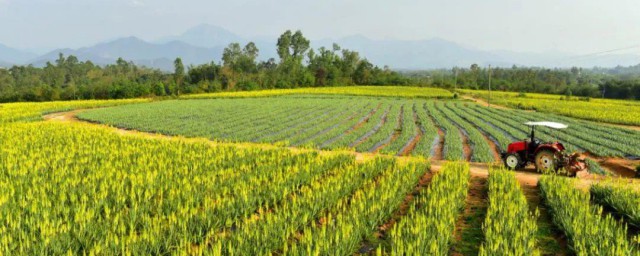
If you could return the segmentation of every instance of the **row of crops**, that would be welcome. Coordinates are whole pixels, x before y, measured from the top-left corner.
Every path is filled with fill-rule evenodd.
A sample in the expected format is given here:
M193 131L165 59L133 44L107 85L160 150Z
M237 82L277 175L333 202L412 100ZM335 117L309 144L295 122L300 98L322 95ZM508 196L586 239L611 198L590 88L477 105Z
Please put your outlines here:
M264 98L165 101L93 110L81 113L80 118L109 124L124 128L192 137L203 137L218 141L275 143L293 146L311 147L323 149L350 149L361 152L377 152L394 155L413 155L432 157L437 153L434 148L439 142L443 142L442 157L448 160L469 160L477 162L492 162L498 160L492 146L498 151L505 150L510 142L528 137L529 129L523 122L541 120L567 123L570 127L564 130L538 129L536 134L542 141L561 141L569 151L586 151L599 156L640 156L640 132L626 129L600 125L596 123L550 114L490 108L463 101L446 101L436 100L339 96L298 95ZM464 151L465 142L471 152ZM444 136L437 134L440 129Z

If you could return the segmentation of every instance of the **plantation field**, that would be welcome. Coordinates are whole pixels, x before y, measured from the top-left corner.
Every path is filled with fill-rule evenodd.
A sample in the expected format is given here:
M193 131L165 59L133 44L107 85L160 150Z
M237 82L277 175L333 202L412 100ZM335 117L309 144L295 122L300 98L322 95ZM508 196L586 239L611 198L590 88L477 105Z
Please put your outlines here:
M191 100L163 101L98 109L82 112L77 116L81 119L104 123L123 128L173 135L208 138L219 141L275 143L281 145L310 147L324 149L347 149L362 152L375 152L394 155L410 155L428 157L440 155L447 160L468 160L476 162L493 162L497 160L497 151L505 150L507 145L513 141L526 138L530 130L523 123L529 121L556 121L570 125L568 129L557 131L544 128L537 129L537 136L544 141L553 141L556 137L572 152L589 152L594 155L619 157L640 156L640 132L621 128L614 128L558 115L489 108L468 102L384 97L338 96L294 95L263 98Z
M587 151L594 155L619 157L639 154L640 132L554 114L490 108L467 101L446 99L417 87L422 96L398 97L396 89L358 88L327 94L295 94L279 91L276 95L235 93L202 99L94 101L0 104L0 122L0 255L491 255L640 255L638 182L628 179L597 176L581 179L504 170L495 166L497 152L512 141L529 135L523 122L533 120L561 121L570 127L564 131L537 130L536 135L545 141L557 136L570 150ZM74 119L74 115L81 119L144 132L127 131ZM64 113L43 119L41 114L86 108L80 112ZM373 96L359 93L375 89ZM354 154L351 150L374 153ZM143 131L169 135L151 135Z
M87 124L44 122L5 124L0 127L0 220L0 253L4 255L81 254L128 254L285 255L347 255L372 253L386 255L447 255L456 241L455 235L470 187L470 166L464 163L448 163L436 173L430 171L429 164L419 159L400 162L391 157L359 161L349 154L319 154L315 152L296 152L286 149L267 149L212 143L206 140L156 139L139 136L123 136L111 129ZM638 253L634 240L623 235L625 223L613 222L611 215L602 215L598 200L590 206L588 192L574 188L576 184L567 178L550 177L541 179L541 194L549 203L554 222L567 237L574 253L584 255L596 252L601 255L630 255ZM481 255L526 255L538 253L543 247L537 225L538 213L530 210L523 192L513 172L496 169L489 172L487 191L488 206L483 221L483 237L477 245ZM627 192L623 197L617 195L604 200L626 214L625 202L638 197Z
M604 99L592 98L587 101L583 98L577 97L571 97L568 99L562 95L556 95L527 93L523 95L513 92L502 92L491 91L491 103L516 108L530 110L535 110L548 113L552 113L594 121L618 124L635 125L640 125L640 101L624 100ZM488 91L478 90L458 90L463 93L478 98L487 99L489 95Z

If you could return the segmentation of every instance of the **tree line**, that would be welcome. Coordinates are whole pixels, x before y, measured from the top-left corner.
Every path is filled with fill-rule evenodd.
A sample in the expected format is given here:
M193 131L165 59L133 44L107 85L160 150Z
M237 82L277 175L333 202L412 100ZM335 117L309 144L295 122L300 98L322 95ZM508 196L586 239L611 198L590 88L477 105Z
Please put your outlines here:
M455 89L480 89L487 90L489 86L489 78L491 78L491 90L533 93L561 94L571 96L623 99L640 99L640 65L628 67L619 67L608 69L601 68L585 69L576 67L565 69L556 68L556 69L529 67L494 68L482 67L474 64L467 68L456 67L451 69L446 69L423 71L408 71L402 73L416 84Z
M260 51L252 41L242 47L239 43L232 43L224 49L221 61L186 67L179 57L174 61L175 71L170 73L139 66L119 58L116 63L104 66L95 65L90 61L79 61L77 57L60 55L54 64L49 62L43 67L25 66L14 66L8 69L0 69L0 102L65 100L86 99L114 99L155 96L176 96L182 94L279 88L291 88L315 86L360 85L404 85L412 83L409 79L386 67L381 68L372 64L357 52L342 48L336 44L329 48L321 47L315 50L310 47L310 41L299 31L287 31L279 37L276 46L279 59L258 60Z

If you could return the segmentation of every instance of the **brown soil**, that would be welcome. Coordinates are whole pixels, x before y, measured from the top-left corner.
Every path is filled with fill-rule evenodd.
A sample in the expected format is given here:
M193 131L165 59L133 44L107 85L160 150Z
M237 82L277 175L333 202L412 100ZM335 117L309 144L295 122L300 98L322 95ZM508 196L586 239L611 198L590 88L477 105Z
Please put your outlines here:
M391 229L396 222L406 215L409 208L415 197L424 189L429 185L434 174L430 171L427 171L420 179L418 183L415 187L410 193L406 195L402 203L398 209L388 221L378 227L378 231L374 234L377 239L382 239L382 240L386 238L387 231ZM363 244L363 248L368 246L364 245Z
M59 112L48 114L43 116L44 121L68 121L66 122L73 121L81 121L75 116L79 113L85 111L85 109L79 109L81 110L77 110L66 112Z
M495 162L498 163L502 162L502 160L499 152L498 147L494 141L490 139L489 138L486 134L482 133L483 137L488 144L494 157Z
M397 120L397 124L396 129L391 136L388 142L385 143L370 151L373 153L377 153L382 149L394 142L400 135L402 131L398 130L398 126L401 130L403 127L403 112L405 111L404 107L400 110L400 114Z
M509 109L509 108L502 106L493 104L489 104L488 102L483 99L478 98L474 98L470 96L465 95L461 98L473 101L478 104L486 106L488 106L499 109Z
M413 140L409 142L406 146L403 151L398 154L400 156L406 156L410 155L423 135L423 131L422 130L418 124L418 117L416 112L414 108L413 113L414 124L415 122L416 124L416 135L413 139Z
M371 151L373 153L378 153L379 151L395 141L400 135L400 132L396 132L398 131L394 132L391 138L388 142L378 146L378 147Z
M373 115L378 111L379 111L382 104L383 103L379 103L374 110L370 111L369 115L367 116L363 119L348 130L344 133L347 134L348 134L358 129L368 122Z
M386 112L384 112L379 124L375 126L381 128L387 122L388 114L390 110L391 109L387 109ZM355 148L366 141L367 141L368 138L374 134L375 134L375 132L368 135L364 135L367 137L362 138L355 143L351 145L350 146L350 147ZM367 131L370 132L372 131ZM377 130L376 131L377 133Z
M439 127L437 127L438 137L438 142L435 146L434 152L434 156L431 158L434 160L443 160L444 142L445 144L444 138L445 140L445 134L443 130Z
M636 174L635 170L636 166L640 165L640 160L632 160L621 158L611 158L599 157L587 152L581 155L584 157L589 158L599 163L601 167L606 169L615 175L628 178L635 178Z
M421 139L423 134L420 128L417 128L417 133L415 137L409 143L402 152L400 152L399 156L407 156L411 154L411 153L415 148L417 144Z
M461 129L458 129L463 142L463 149L464 159L469 162L471 162L472 152L473 154L472 149L469 143L469 138L463 133Z
M640 126L629 125L617 124L601 122L597 122L600 124L603 124L620 128L624 128L637 131L640 131Z
M462 255L477 254L478 251L483 239L482 223L486 214L487 202L487 181L486 177L472 176L469 185L469 189L465 204L464 210L458 218L455 225L454 238L455 240L450 255Z
M567 240L563 233L553 223L551 214L543 203L537 183L532 184L528 182L520 180L520 185L523 192L529 203L529 207L531 212L539 211L539 217L537 222L538 228L537 239L538 247L542 255L567 255L569 252L567 244Z

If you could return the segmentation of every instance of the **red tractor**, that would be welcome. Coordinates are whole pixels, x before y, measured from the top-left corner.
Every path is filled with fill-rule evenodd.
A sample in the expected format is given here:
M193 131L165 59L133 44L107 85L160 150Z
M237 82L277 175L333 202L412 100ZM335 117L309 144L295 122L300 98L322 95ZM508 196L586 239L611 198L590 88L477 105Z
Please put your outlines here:
M572 174L576 174L580 171L585 170L586 166L583 160L578 159L578 154L573 154L569 155L564 152L565 148L560 142L542 142L535 137L535 126L543 126L555 129L564 129L568 127L567 125L553 122L528 122L524 124L531 127L531 134L529 138L522 141L514 142L508 145L507 151L502 153L502 158L506 167L510 169L522 169L529 163L534 163L537 170L557 170L563 168Z

